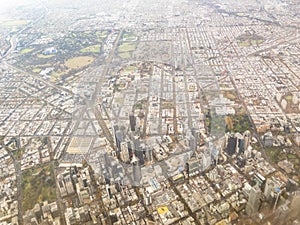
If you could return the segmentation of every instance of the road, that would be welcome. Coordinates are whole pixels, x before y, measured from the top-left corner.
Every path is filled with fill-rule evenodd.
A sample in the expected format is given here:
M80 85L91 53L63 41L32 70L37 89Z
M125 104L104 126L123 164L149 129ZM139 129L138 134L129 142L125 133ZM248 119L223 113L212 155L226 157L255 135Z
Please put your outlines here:
M41 77L40 75L26 71L18 67L12 65L6 62L3 62L3 64L19 72L32 77L37 80L41 82L47 86L57 90L71 94L73 96L75 95L71 90L64 88L53 83L42 78Z

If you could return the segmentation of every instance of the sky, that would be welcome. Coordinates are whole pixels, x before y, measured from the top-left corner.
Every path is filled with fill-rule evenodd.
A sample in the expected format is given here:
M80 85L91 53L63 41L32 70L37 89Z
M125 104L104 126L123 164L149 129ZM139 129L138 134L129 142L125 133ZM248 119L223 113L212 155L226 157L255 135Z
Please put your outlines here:
M14 8L18 6L31 4L32 3L38 2L38 0L0 0L0 12L4 12Z

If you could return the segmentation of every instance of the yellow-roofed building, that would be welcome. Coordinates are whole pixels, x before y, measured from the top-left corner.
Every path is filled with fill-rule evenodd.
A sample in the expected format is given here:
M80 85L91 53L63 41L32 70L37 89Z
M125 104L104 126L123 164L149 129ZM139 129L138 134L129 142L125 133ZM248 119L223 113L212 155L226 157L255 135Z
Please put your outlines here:
M161 206L163 207L159 207L157 210L160 215L164 214L168 212L169 212L169 210L167 206Z

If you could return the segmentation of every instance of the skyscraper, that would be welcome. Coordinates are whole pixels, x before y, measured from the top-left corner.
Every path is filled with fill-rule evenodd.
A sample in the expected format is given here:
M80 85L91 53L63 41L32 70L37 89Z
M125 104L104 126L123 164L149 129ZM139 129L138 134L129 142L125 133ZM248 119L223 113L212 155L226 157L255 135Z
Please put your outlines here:
M250 145L251 139L251 135L250 131L245 131L243 135L244 137L244 151L246 151Z
M187 146L189 147L189 151L190 151L194 152L196 149L197 144L196 141L195 137L191 134L190 133L187 137Z
M203 171L210 167L211 163L211 155L209 151L205 151L202 157L202 171Z
M150 147L146 147L146 149L145 154L148 162L152 162L153 160L153 149Z
M130 157L128 149L128 142L124 141L122 142L121 142L120 146L121 150L120 157L123 162L128 163L130 161Z
M199 145L201 144L201 134L199 130L200 129L192 128L191 130L192 134L194 137L196 141L196 144Z
M235 135L236 141L236 153L239 154L243 154L244 152L244 142L245 144L244 138L240 133L236 133Z
M249 195L249 197L248 201L246 205L246 213L250 216L258 212L258 211L260 207L261 201L260 202L261 196L261 191L257 184L255 186L251 188Z
M122 130L117 130L115 133L115 137L116 141L117 151L120 152L121 150L121 143L123 140L123 135L121 131Z
M136 123L136 119L134 115L130 115L129 118L130 123L130 127L131 131L135 131Z
M133 180L133 186L139 186L140 184L140 183L142 176L141 171L141 167L139 161L139 160L134 154L131 161L132 166Z
M236 151L237 141L237 139L232 133L228 138L226 149L226 151L229 155L233 155Z

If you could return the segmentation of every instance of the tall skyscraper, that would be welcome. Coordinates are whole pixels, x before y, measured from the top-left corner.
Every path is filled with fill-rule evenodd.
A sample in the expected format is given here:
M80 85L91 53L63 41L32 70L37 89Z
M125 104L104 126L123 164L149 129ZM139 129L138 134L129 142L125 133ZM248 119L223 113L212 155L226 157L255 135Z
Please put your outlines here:
M131 161L132 166L133 180L133 186L138 186L140 185L141 177L142 179L141 167L139 161L139 160L134 154Z
M131 159L132 155L133 155L135 150L135 146L133 141L129 140L128 143L128 151L130 159Z
M195 137L191 134L190 133L187 137L187 146L189 147L189 151L190 151L194 152L196 149L197 144L196 141Z
M202 157L202 171L203 171L210 167L211 163L211 155L209 151L205 151Z
M209 150L211 158L211 160L212 158L214 162L217 163L219 158L219 151L215 145L211 142L209 142Z
M117 130L115 133L115 137L116 141L117 151L120 152L121 150L121 143L123 140L123 135L121 130Z
M230 137L229 135L226 148L226 152L230 155L231 155L235 154L236 150L237 142L237 138L232 134L230 134Z
M153 149L150 147L146 147L146 149L145 154L148 162L152 162L153 160Z
M250 145L251 139L251 135L250 131L245 131L243 135L244 139L244 151L246 151Z
M199 130L200 129L192 128L191 130L192 134L194 137L197 145L200 145L201 143L201 134Z
M239 154L243 154L244 152L244 142L245 144L244 138L240 133L236 133L235 135L236 141L236 153Z
M135 140L135 149L134 153L135 155L139 160L139 164L142 165L143 165L145 160L144 159L144 154L146 150L146 147L144 143L140 143L140 141L139 140Z
M120 146L121 150L120 155L121 160L126 163L130 162L130 157L128 149L128 142L124 141L122 142L121 142Z
M130 115L129 118L130 123L130 127L131 131L135 131L136 123L136 119L134 115Z
M261 191L257 184L255 186L251 188L249 195L249 197L248 201L246 205L246 213L250 216L258 212L258 211L260 207L261 201L260 202L261 196Z

